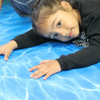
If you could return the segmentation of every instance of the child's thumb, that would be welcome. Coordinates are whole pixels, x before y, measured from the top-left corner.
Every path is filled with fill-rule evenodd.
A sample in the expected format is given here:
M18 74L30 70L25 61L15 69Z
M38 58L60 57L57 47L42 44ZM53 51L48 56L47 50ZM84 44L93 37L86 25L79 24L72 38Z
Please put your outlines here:
M7 61L8 60L11 53L8 53L8 51L5 55L4 59Z

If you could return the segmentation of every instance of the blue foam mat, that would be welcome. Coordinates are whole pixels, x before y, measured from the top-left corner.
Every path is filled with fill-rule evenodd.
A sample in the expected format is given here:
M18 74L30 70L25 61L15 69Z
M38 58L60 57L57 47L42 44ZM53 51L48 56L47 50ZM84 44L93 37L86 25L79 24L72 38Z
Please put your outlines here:
M25 49L17 50L14 51L11 55L8 61L4 61L4 56L0 56L0 100L100 100L100 78L99 80L100 74L100 63L84 68L78 69L74 69L69 71L65 71L52 75L51 77L44 81L42 77L38 79L34 79L30 78L31 73L28 70L32 67L39 64L42 60L51 59L55 59L59 57L63 54L67 55L68 54L73 53L81 49L81 47L77 47L72 44L69 44L57 42L47 42L49 43L41 44L41 45ZM31 22L30 18L23 18L18 15L17 14L11 6L10 4L7 4L3 5L2 10L0 13L0 45L2 45L8 42L13 38L18 35L23 33L31 29Z

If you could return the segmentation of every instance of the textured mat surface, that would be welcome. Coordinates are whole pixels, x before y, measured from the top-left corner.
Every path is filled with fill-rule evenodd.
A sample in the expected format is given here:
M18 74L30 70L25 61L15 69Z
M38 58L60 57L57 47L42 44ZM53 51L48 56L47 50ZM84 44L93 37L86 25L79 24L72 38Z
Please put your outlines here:
M64 71L51 76L50 78L44 81L43 77L36 80L29 77L31 73L27 71L29 70L28 69L35 65L39 64L40 61L47 59L55 59L59 57L63 54L66 54L73 53L81 49L80 47L76 47L72 44L68 44L53 42L50 42L37 46L25 49L17 50L13 52L8 61L4 61L3 56L0 56L0 100L100 100L100 63L90 66L86 68L76 69L68 71ZM16 13L10 5L11 4L4 4L2 10L0 13L0 45L2 45L8 42L13 38L18 35L23 33L31 29L31 23L30 18L22 18L16 14Z

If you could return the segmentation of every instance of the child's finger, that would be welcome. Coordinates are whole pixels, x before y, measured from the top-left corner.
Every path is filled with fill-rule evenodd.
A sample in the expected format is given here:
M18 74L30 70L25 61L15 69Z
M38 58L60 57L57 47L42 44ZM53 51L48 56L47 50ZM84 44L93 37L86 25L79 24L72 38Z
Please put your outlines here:
M38 74L39 74L39 71L38 70L36 71L29 76L32 78Z
M51 73L47 73L45 77L43 79L45 80L51 76L52 74Z
M43 73L41 72L37 74L34 78L36 79L41 77L47 73Z
M5 55L4 59L7 61L8 60L11 53L12 52L7 52Z
M38 65L36 66L35 66L29 69L30 72L34 70L38 69L42 66Z

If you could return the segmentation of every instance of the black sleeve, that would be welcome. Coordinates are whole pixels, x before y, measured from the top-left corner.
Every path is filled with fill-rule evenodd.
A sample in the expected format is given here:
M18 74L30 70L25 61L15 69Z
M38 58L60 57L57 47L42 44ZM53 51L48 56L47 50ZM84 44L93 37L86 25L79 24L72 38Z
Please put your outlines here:
M30 30L29 31L25 33L15 37L13 40L16 41L16 42L18 46L17 50L18 49L26 48L34 46L47 42L51 40L51 39L46 38L40 35L32 29Z
M68 70L76 68L79 68L86 67L99 62L100 60L100 36L96 35L98 36L96 36L92 38L91 38L90 42L90 46L86 48L84 48L75 53L67 55L63 55L58 59L57 59L61 66L61 69L64 70Z

